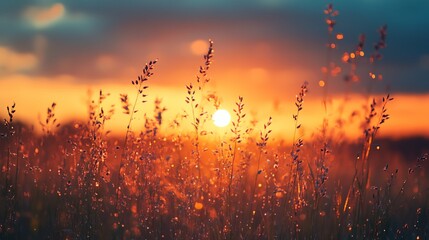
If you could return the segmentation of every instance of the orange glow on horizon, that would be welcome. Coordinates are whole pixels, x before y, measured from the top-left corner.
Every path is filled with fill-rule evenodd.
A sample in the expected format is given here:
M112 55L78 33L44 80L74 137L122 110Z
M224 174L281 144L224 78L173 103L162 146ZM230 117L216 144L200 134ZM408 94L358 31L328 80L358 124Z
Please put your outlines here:
M111 120L106 123L106 129L112 130L112 134L122 134L126 128L124 124L129 120L129 116L122 113L119 97L119 93L128 93L131 99L135 98L133 86L115 84L87 85L78 85L72 82L65 75L54 82L40 79L36 81L17 76L13 80L3 81L9 88L1 88L0 93L0 100L3 104L0 114L5 117L5 106L17 102L16 118L33 125L39 132L38 118L44 119L47 107L56 102L56 115L60 123L66 123L72 119L84 121L87 117L88 89L93 89L93 100L97 97L98 90L102 88L104 93L110 93L104 104L105 110L114 103L116 111ZM288 138L293 130L293 122L291 117L294 112L294 95L290 94L281 99L263 98L245 89L239 94L244 95L245 110L247 114L246 125L255 120L258 124L254 127L259 128L268 115L274 117L272 126L274 139ZM429 119L429 114L417 108L412 108L408 106L417 106L424 102L429 102L429 94L426 95L396 95L394 101L389 104L388 113L392 116L382 127L380 133L385 136L397 137L419 135L429 136L429 130L425 121L416 121L409 125L409 119ZM169 132L169 123L189 109L184 100L186 92L184 87L170 87L151 85L148 90L148 102L140 105L132 126L132 130L137 131L143 127L144 113L152 117L154 107L153 102L157 97L162 99L162 106L168 108L164 114L165 124L162 131ZM309 94L306 98L301 116L302 127L300 131L304 137L309 137L320 128L321 120L324 112L320 97ZM328 106L333 125L339 113L337 109L344 105L348 112L342 112L343 116L351 116L354 110L359 112L366 100L359 95L349 96L354 102L344 101L344 96L332 96ZM222 108L233 111L237 97L237 91L228 91L227 87L216 86L218 94L222 100ZM364 116L358 114L352 122L348 123L344 129L344 134L348 137L354 138L362 136L362 131L359 127L359 119L364 119ZM192 126L188 119L182 119L181 131L189 131ZM217 109L209 103L205 103L209 116ZM217 132L215 125L204 125L208 132ZM377 96L378 100L383 96ZM233 122L235 116L231 116Z

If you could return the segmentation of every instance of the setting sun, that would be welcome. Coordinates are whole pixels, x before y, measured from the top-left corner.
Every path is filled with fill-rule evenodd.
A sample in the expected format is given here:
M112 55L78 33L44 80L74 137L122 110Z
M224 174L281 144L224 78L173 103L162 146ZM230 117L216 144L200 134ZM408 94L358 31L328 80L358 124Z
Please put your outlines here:
M212 119L215 126L220 127L224 127L228 125L230 123L231 117L228 111L224 109L219 109L213 114Z

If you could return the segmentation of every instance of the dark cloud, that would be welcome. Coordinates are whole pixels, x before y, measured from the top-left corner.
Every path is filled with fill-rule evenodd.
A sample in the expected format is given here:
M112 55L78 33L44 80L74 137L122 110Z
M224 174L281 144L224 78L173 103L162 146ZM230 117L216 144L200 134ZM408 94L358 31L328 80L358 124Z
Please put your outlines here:
M323 9L327 3L309 0L297 1L264 0L236 1L223 0L209 1L189 0L179 1L168 0L150 1L97 1L76 0L62 2L66 11L63 17L51 25L38 28L33 26L22 16L29 7L49 8L56 2L44 1L4 1L0 3L0 45L10 47L18 51L33 52L37 36L43 36L47 41L43 60L38 63L38 69L28 74L51 76L64 74L74 76L82 81L95 81L100 78L131 77L123 69L139 65L155 57L162 58L164 66L169 66L169 71L180 71L182 67L195 58L190 52L184 50L192 40L211 38L215 39L218 64L219 68L240 68L244 64L261 66L274 71L280 71L284 68L305 67L314 71L313 76L317 76L319 67L325 63L327 34L324 22ZM388 48L383 50L384 59L379 65L395 91L416 92L429 92L429 87L426 80L427 68L422 67L421 61L422 55L429 54L429 34L426 30L429 25L429 19L425 16L429 9L429 2L421 0L405 2L398 0L339 2L334 5L340 12L336 29L345 35L337 55L353 49L361 32L367 35L367 53L378 39L377 29L384 24L388 25ZM414 79L405 83L403 79L410 76ZM170 75L166 74L164 81L167 85ZM236 66L232 65L238 61L243 62ZM107 66L99 68L101 63Z

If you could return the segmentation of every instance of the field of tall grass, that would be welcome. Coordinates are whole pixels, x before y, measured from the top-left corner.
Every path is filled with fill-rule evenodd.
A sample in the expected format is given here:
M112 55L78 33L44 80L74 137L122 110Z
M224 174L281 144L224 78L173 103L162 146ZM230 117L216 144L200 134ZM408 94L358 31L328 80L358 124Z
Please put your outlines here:
M2 105L3 124L0 129L0 239L429 239L429 187L426 175L428 155L417 152L400 159L389 153L395 147L383 147L383 141L377 141L377 134L384 124L389 124L389 104L396 104L388 93L381 99L371 98L371 81L382 77L376 70L386 39L387 27L379 29L380 40L364 54L365 37L361 36L355 48L341 55L338 61L333 53L343 35L335 32L335 17L339 14L330 4L325 11L329 40L327 44L327 61L322 69L323 80L316 87L304 82L297 92L295 101L289 104L295 108L293 133L276 133L283 138L272 140L271 123L276 120L267 115L265 121L256 121L248 116L247 100L238 95L231 123L222 134L208 130L207 125L211 124L211 115L207 109L218 109L220 100L207 89L214 57L214 46L211 40L195 80L182 88L186 93L187 112L178 113L176 119L163 119L164 111L174 111L174 106L164 106L161 100L147 102L152 77L156 72L157 60L150 61L143 67L142 72L131 84L136 88L135 92L112 96L100 90L98 96L89 103L87 120L59 123L55 114L57 106L54 102L40 120L42 134L14 119L15 111L21 111L15 104ZM336 75L344 75L344 80L368 85L368 104L359 109L362 135L357 142L350 142L341 135L346 129L348 115L341 119L331 119L328 114L320 116L320 127L318 132L303 136L301 130L301 119L305 117L305 98L312 88L324 87L325 91L321 99L326 112L332 111L330 101L329 86L337 81ZM113 114L126 114L129 120L123 123L123 136L113 136L104 126ZM153 114L145 114L143 127L134 118L151 104L155 105ZM121 110L104 104L105 98L117 98L121 103ZM363 73L357 66L366 60L371 67L371 71ZM343 72L338 72L338 64L344 64Z

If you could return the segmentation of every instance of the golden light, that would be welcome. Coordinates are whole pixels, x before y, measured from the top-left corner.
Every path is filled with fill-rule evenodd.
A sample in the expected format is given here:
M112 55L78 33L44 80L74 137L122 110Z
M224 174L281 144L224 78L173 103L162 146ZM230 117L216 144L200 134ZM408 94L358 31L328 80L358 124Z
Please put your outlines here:
M231 117L228 111L224 109L219 109L213 114L212 119L215 126L220 127L224 127L228 125L230 123Z

